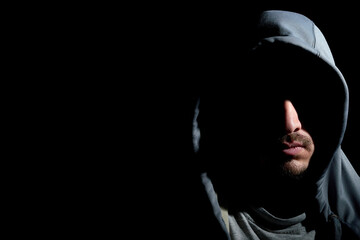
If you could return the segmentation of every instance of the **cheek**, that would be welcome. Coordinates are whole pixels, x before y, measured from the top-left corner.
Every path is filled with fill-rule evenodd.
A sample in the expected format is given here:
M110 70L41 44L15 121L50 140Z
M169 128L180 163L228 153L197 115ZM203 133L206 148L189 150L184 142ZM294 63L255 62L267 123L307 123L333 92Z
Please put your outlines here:
M284 114L283 103L275 99L268 97L270 98L261 99L259 98L252 106L247 109L249 120L248 118L249 125L254 125L262 131L266 131L270 129L282 124L284 120Z

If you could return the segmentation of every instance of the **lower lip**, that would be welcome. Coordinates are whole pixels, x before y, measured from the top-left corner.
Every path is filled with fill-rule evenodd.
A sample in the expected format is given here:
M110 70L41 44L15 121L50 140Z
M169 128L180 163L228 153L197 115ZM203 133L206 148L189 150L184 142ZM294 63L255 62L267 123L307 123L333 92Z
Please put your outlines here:
M303 147L292 147L294 148L289 148L281 150L284 152L282 153L285 153L287 155L292 155L290 156L298 155L303 149Z

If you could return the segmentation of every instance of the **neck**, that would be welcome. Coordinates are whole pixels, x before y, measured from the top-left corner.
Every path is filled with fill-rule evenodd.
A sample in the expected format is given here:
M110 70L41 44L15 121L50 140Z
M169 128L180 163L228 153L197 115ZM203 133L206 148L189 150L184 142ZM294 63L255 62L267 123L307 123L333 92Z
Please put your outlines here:
M257 194L255 194L256 198L255 200L260 207L264 207L268 211L278 217L283 218L289 218L297 216L304 212L307 204L307 195L309 191L305 180L292 179L288 177L282 177L268 176L264 182L259 184L258 188L259 190Z
M310 200L309 196L312 192L312 189L309 184L310 180L306 173L302 178L294 178L290 176L284 176L275 170L273 169L262 169L256 168L250 170L239 173L234 173L227 176L231 177L223 183L225 196L224 201L234 211L241 211L246 210L246 206L262 207L275 216L281 218L289 218L297 216L305 212L305 209L309 206ZM250 174L248 173L256 173L256 175Z

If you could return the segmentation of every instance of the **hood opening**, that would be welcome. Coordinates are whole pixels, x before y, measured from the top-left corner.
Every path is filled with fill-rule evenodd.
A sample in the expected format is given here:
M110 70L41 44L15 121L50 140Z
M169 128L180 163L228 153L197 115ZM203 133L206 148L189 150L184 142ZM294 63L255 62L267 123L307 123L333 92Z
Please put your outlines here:
M299 118L303 125L303 128L309 132L313 138L315 145L315 151L309 170L312 169L314 175L318 178L329 163L333 155L341 143L345 131L347 118L348 94L347 87L341 74L337 68L313 53L305 50L298 46L282 42L274 42L270 44L264 44L258 47L250 53L246 76L250 76L246 84L253 101L257 101L265 103L275 99L290 99L298 112ZM271 115L271 109L267 114Z

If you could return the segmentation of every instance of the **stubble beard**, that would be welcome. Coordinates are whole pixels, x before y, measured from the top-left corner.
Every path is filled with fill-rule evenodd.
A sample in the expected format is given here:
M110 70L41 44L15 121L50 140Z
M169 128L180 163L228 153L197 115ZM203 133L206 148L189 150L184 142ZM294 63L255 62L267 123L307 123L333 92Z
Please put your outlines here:
M303 179L303 178L306 174L308 167L307 163L306 165L299 164L296 160L290 160L279 165L278 170L279 168L280 175L284 177L288 177L292 179L299 180Z

